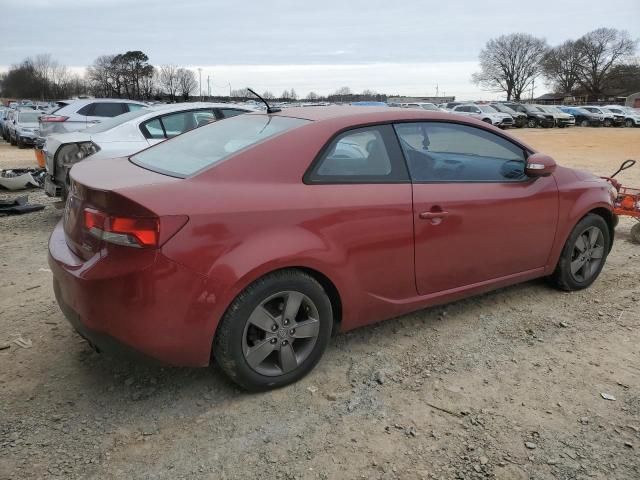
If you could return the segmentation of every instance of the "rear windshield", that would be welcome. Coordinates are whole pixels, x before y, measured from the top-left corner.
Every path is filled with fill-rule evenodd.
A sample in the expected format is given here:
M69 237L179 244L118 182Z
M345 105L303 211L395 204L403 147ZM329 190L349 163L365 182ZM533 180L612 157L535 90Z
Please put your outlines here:
M43 114L40 112L20 112L18 117L18 121L22 123L37 123L39 117Z
M145 108L133 111L114 117L106 119L84 130L85 132L92 133L99 133L104 132L135 118L145 115L149 113L149 109Z
M238 151L251 146L265 139L309 122L303 119L265 115L240 115L235 117L207 125L180 135L141 152L131 157L132 162L142 167L161 173L178 177L187 177L228 157Z

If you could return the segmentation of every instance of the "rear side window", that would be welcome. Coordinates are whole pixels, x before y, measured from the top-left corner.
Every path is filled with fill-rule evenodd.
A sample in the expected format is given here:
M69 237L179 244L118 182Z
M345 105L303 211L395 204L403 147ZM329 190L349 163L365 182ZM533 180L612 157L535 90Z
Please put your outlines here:
M222 108L224 109L218 109L221 114L223 118L228 118L239 115L247 112L242 110L236 109L226 109Z
M93 108L89 115L89 116L106 117L114 117L124 113L124 105L120 103L112 103L114 102L106 103L98 102L93 104Z
M392 128L387 125L381 125L354 129L341 133L329 143L304 179L310 183L390 183L407 180L406 171L402 163L400 152L394 151L397 147Z
M187 131L210 123L216 119L212 109L206 110L186 111L169 114L147 121L142 126L142 131L146 138L155 139L170 138L181 134Z
M291 129L307 124L308 120L286 117L266 115L241 115L224 121L217 122L195 129L184 134L145 150L131 157L133 163L156 172L183 178L194 174L229 157L239 151L250 147L262 141Z
M512 182L526 179L525 171L526 154L521 147L498 135L483 129L454 123L422 122L397 124L395 127L413 182Z
M146 108L145 107L144 105L129 103L127 105L129 111L136 111L142 109Z

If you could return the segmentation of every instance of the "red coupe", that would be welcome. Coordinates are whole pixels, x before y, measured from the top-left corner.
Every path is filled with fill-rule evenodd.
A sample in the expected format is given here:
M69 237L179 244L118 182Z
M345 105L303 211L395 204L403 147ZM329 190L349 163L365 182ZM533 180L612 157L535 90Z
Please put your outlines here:
M172 365L206 366L214 359L235 382L252 391L282 386L298 380L316 366L334 330L348 330L420 309L542 276L563 290L587 288L598 276L611 248L617 219L611 210L614 193L606 182L587 173L557 166L553 160L489 124L456 115L407 109L352 107L310 107L240 116L200 128L126 158L77 164L72 170L72 185L62 220L48 242L57 302L76 330L99 350L123 347Z

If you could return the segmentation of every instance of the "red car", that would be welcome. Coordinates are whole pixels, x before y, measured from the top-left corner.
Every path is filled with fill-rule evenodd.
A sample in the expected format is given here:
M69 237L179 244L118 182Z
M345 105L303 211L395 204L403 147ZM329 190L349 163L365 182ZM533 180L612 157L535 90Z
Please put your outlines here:
M612 245L616 218L611 209L614 193L606 182L587 173L556 166L555 161L487 123L456 115L408 109L353 107L307 107L272 113L247 114L205 126L131 156L106 162L85 161L73 166L71 190L63 218L49 240L50 261L58 303L76 330L99 350L123 347L175 366L207 366L213 358L232 379L247 389L258 390L281 386L298 380L317 364L334 330L348 330L416 310L539 277L547 277L564 291L587 288L599 274Z

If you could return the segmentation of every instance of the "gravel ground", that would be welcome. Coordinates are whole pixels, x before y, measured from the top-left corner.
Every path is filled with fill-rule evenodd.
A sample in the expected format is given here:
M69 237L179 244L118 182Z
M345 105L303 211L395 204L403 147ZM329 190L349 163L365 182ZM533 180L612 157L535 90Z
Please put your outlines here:
M218 369L184 369L141 366L95 354L72 330L55 304L46 257L46 239L62 212L39 189L28 190L30 201L47 204L46 210L24 216L0 217L0 391L0 479L50 478L289 479L379 478L390 479L640 479L640 247L629 242L630 219L619 224L616 243L599 280L588 291L562 294L538 280L396 319L335 337L319 366L307 377L293 386L264 394L246 394L227 381ZM520 130L512 132L566 165L586 168L598 174L609 174L626 158L640 159L640 129L574 129ZM34 164L33 152L0 144L0 169ZM622 176L628 185L640 185L640 166ZM0 198L16 196L0 192Z

